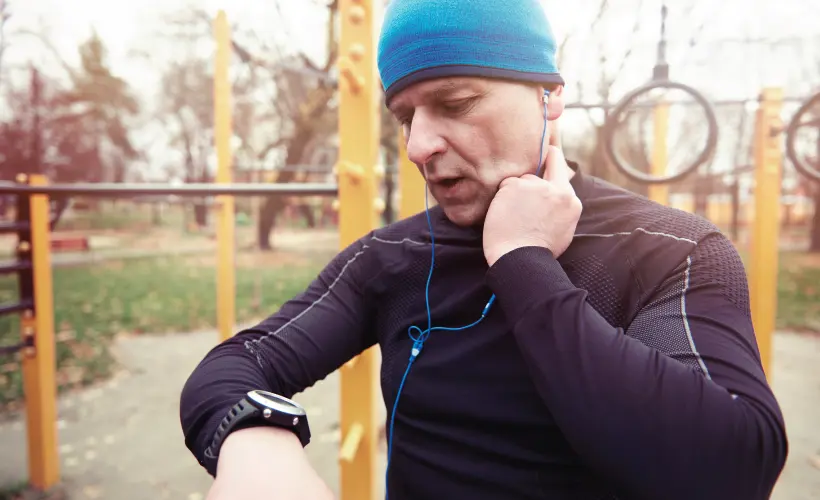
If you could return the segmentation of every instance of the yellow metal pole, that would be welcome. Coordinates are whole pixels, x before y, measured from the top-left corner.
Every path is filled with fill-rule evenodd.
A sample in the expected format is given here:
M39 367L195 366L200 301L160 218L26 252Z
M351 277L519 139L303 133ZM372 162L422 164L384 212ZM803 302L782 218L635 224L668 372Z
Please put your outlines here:
M409 160L406 149L406 139L402 130L400 130L398 139L399 167L399 188L400 192L399 213L399 218L402 219L412 216L425 210L424 198L426 187L423 177L414 163ZM430 201L432 206L433 200L431 196Z
M762 91L760 106L757 115L755 155L755 186L754 199L755 205L751 245L750 285L752 317L759 349L763 366L767 376L771 376L772 338L776 323L777 301L777 280L778 272L781 178L782 160L779 130L782 126L781 112L783 97L782 88L767 88Z
M340 246L345 248L379 225L379 211L384 206L376 198L376 169L379 159L381 89L376 66L375 40L382 9L382 0L339 0L340 42L338 64L340 83L339 135L340 139L338 172ZM341 369L341 400L340 421L342 440L339 456L341 500L374 500L379 497L379 477L377 410L378 353L372 347Z
M667 145L669 110L669 104L665 102L659 102L654 108L654 121L653 146L651 168L652 175L660 176L666 173L668 160ZM656 184L648 186L648 197L652 200L663 205L668 205L669 192L669 188L667 184Z
M229 78L229 69L231 48L230 41L230 31L225 11L220 10L215 18L214 31L216 42L214 85L215 144L218 164L215 182L229 184L232 180L232 164L231 137L232 133L231 112L231 86ZM232 336L235 325L235 225L234 211L235 201L232 195L217 196L217 208L218 212L216 232L217 242L217 322L220 340L225 340Z
M31 486L43 492L58 483L60 473L59 466L56 399L57 395L52 276L50 253L50 207L47 195L34 194L30 196L31 254L33 281L34 310L24 311L21 322L23 339L33 337L34 349L24 349L22 362L26 408L28 447L28 463ZM31 185L46 185L46 178L41 175L32 175L29 181Z

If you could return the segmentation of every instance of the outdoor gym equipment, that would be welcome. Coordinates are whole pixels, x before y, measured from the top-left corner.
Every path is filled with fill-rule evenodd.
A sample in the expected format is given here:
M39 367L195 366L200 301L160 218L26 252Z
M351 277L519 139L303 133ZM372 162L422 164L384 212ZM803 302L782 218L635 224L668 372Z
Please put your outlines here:
M711 159L716 149L718 138L718 126L714 108L704 95L689 85L661 78L657 78L627 93L615 106L607 117L604 134L605 152L615 167L627 177L637 182L645 184L664 184L678 181L689 175ZM639 97L656 89L678 89L692 96L698 105L704 109L706 117L707 143L701 152L683 168L676 173L666 174L665 147L656 142L653 154L651 173L642 172L631 165L618 154L614 142L615 132L618 126L623 123L626 113L632 109ZM655 140L666 137L668 125L668 108L670 103L660 102L654 106L655 132ZM662 154L664 158L659 158L657 154Z
M820 92L818 92L803 103L794 114L786 129L786 154L797 171L806 177L816 182L820 182ZM806 127L815 127L818 131L815 161L813 165L799 157L796 144L799 131Z
M668 66L665 60L665 21L667 10L664 4L661 13L661 38L658 48L658 57L652 81L630 92L614 107L604 126L604 150L611 161L625 176L639 183L649 184L649 197L662 204L667 204L668 184L682 179L713 158L719 134L713 106L702 94L691 87L668 79ZM782 88L767 88L761 92L757 111L754 136L755 214L752 230L751 258L749 268L749 283L752 317L764 371L770 376L772 342L777 310L777 281L779 246L780 203L783 153L780 141L783 130L780 115L784 100ZM668 125L668 102L660 102L654 105L654 144L651 161L651 174L643 173L617 155L614 138L616 129L623 121L622 117L633 108L637 97L658 88L672 88L681 90L695 98L695 103L705 110L708 132L706 146L685 168L675 174L666 174L667 162L666 140ZM820 128L820 93L805 102L797 112L786 130L786 149L789 157L799 171L810 179L820 182L820 169L809 165L797 157L795 142L798 129L808 125ZM814 119L804 122L803 117L814 112ZM820 165L820 140L818 142L818 165ZM738 105L747 101L736 101Z
M14 345L0 346L0 356L21 352L26 408L30 484L44 491L59 481L59 456L57 452L56 369L51 255L51 229L57 218L53 213L50 197L82 196L117 199L145 195L174 195L188 197L214 196L226 198L232 202L234 196L331 196L339 193L335 184L189 184L177 186L142 184L70 184L48 185L43 175L20 175L17 182L0 182L0 194L17 196L17 221L0 226L0 232L18 234L16 261L0 266L0 274L16 274L18 278L19 298L17 302L0 304L0 315L21 313L21 341ZM231 215L222 217L218 234L217 317L221 339L227 338L235 327L234 249L232 232L234 223L231 203ZM347 216L347 211L343 205L340 209L342 219ZM224 199L218 209L225 211Z
M718 138L718 125L713 106L704 95L689 85L669 79L669 66L666 60L666 50L665 29L668 10L664 2L661 8L661 25L656 64L653 69L653 75L651 80L628 93L614 106L604 125L604 150L613 165L627 177L642 184L665 184L682 179L710 160L716 149ZM654 105L654 133L655 139L651 165L651 173L647 174L632 166L619 155L615 147L615 132L625 119L627 112L631 111L639 97L649 93L657 89L677 89L693 97L697 105L703 108L706 116L707 142L702 151L679 172L672 174L666 174L667 158L665 143L668 126L669 103L661 101Z
M215 146L218 164L215 184L154 185L150 184L48 184L42 175L20 175L15 182L0 183L0 194L17 196L17 221L0 229L18 234L17 262L0 268L0 273L19 275L20 302L0 307L0 313L22 312L21 343L0 349L0 354L21 353L26 405L29 481L31 486L42 491L54 486L60 479L56 408L56 369L50 234L53 221L51 202L78 195L102 198L119 198L146 195L173 195L189 197L215 197L217 213L217 321L220 341L229 338L235 329L234 234L234 196L338 196L340 246L344 248L377 227L385 202L377 197L376 183L385 171L379 167L380 118L377 112L381 91L375 65L373 36L382 3L359 0L340 0L341 40L338 64L341 76L339 121L340 145L336 184L232 184L231 119L231 88L229 69L231 49L229 25L224 11L219 12L214 22L215 52L214 95ZM341 368L341 424L343 439L340 451L342 499L374 499L378 497L377 410L377 351L371 348Z

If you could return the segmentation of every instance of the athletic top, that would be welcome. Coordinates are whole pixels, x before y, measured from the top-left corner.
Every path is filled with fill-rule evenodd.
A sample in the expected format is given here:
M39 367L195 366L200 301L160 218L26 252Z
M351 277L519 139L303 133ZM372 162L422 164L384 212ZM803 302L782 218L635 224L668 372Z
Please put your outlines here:
M545 248L529 247L509 252L489 268L483 254L481 229L458 227L447 220L438 206L429 210L437 252L429 293L432 325L458 328L476 322L493 293L497 298L485 319L462 331L433 331L409 372L397 408L388 479L390 500L464 499L477 500L572 499L767 500L785 463L788 447L782 413L763 373L751 320L746 275L735 247L713 224L695 215L663 206L584 173L572 162L576 174L571 182L584 207L573 242L558 260ZM432 258L427 216L424 212L368 233L334 257L306 290L258 325L238 333L210 351L189 378L181 394L181 421L187 446L212 476L217 466L203 455L222 417L248 390L263 389L288 397L306 389L367 348L379 344L382 359L381 385L389 418L413 345L407 328L428 326L424 292Z

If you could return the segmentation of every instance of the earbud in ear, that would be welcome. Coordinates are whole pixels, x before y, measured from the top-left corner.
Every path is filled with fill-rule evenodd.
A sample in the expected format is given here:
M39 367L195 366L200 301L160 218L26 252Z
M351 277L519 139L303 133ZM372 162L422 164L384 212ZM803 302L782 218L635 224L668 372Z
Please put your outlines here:
M546 89L544 89L543 100L545 103L548 102L548 98L550 94L550 91Z

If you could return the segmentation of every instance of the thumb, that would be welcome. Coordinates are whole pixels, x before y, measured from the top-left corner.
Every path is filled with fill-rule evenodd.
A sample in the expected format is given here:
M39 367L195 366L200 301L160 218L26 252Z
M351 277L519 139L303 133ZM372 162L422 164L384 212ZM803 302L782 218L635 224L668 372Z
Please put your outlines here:
M564 184L569 182L569 176L567 171L568 167L562 150L554 146L548 146L547 160L546 162L544 179L557 184Z

